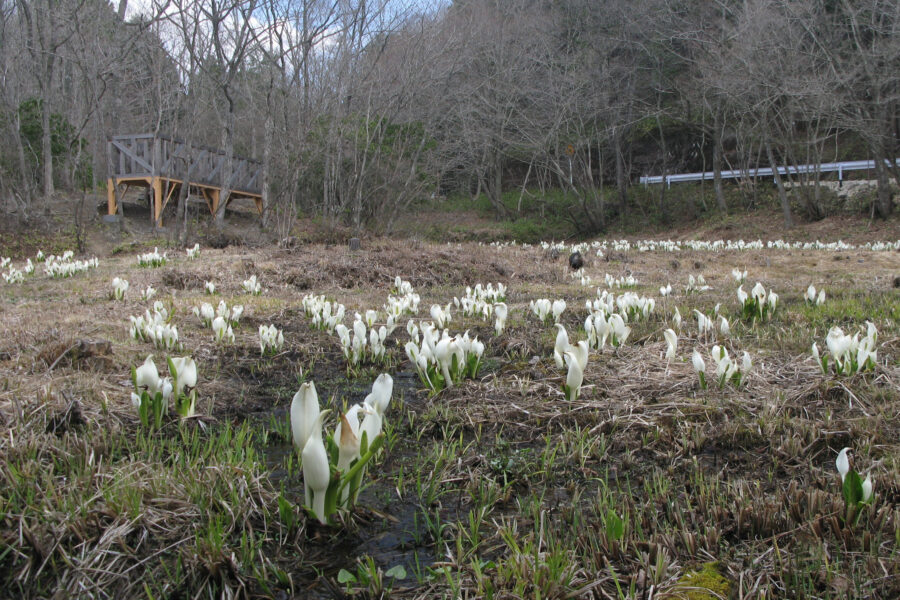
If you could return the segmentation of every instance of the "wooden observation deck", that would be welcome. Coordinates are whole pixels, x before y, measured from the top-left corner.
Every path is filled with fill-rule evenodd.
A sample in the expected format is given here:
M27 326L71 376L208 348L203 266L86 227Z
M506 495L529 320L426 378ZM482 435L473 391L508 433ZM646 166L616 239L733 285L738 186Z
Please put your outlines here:
M120 186L125 186L122 195L131 185L152 189L152 201L151 220L160 227L162 211L170 200L178 193L186 177L189 187L204 198L212 214L216 213L222 200L226 203L238 198L249 198L253 200L259 213L262 214L261 175L262 163L234 155L231 172L226 180L225 168L226 156L224 151L199 145L189 146L181 140L153 134L115 135L108 141L108 214L115 214L121 197ZM231 191L227 198L221 198L222 192L226 187Z

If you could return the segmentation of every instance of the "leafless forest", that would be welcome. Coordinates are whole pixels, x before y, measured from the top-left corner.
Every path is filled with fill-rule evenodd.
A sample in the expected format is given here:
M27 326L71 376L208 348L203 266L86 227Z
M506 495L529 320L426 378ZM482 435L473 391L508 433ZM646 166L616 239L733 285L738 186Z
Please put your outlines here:
M421 198L485 194L500 217L509 211L500 195L511 190L564 190L582 233L598 233L630 209L629 189L640 175L851 159L886 159L898 156L898 101L900 69L900 3L896 0L463 0L452 2L397 0L150 0L112 4L96 0L0 0L0 196L6 211L26 216L36 202L61 190L101 190L107 178L106 140L114 134L149 132L222 148L228 157L245 156L263 161L264 221L286 231L297 214L318 215L356 227L386 230ZM814 219L825 215L818 172L790 182L799 192L792 211ZM873 214L886 218L894 209L889 185L900 177L895 163L878 163ZM783 181L776 183L786 224L792 219ZM720 210L727 208L720 177L713 183Z

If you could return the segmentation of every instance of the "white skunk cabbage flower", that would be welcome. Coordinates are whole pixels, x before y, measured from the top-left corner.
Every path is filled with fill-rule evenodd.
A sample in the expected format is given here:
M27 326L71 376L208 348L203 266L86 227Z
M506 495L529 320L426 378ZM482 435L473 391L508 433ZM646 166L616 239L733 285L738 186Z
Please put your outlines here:
M391 399L393 387L393 380L390 374L383 373L378 376L373 384L370 396L372 401L371 404L381 417L383 417L389 405ZM368 441L371 443L371 439Z
M730 333L730 326L727 319L723 316L719 314L719 329L722 335L727 337Z
M113 295L116 300L123 300L126 293L129 287L129 283L127 280L117 277L112 280L113 291Z
M608 322L610 329L614 336L615 340L615 345L617 346L625 343L631 332L631 327L625 325L623 318L619 314L615 313L609 316Z
M216 287L214 282L210 281L205 281L204 286L205 292L210 295L216 294L215 293Z
M572 401L576 400L581 386L583 382L583 369L576 354L571 350L565 351L565 360L568 365L568 371L566 379L566 383L568 394L568 400Z
M589 354L589 350L588 341L582 340L574 345L570 345L568 350L574 355L577 360L582 371L586 370Z
M508 307L503 301L498 303L494 304L495 330L496 335L500 335L505 327L508 314Z
M333 438L337 442L339 453L338 457L337 468L343 472L347 471L352 461L360 457L361 444L360 433L360 423L358 415L363 409L362 405L356 404L349 409L346 414L342 415L335 431ZM345 488L344 492L349 492L349 489Z
M325 512L325 496L330 480L330 468L327 455L322 438L322 425L324 417L330 410L322 410L313 421L309 437L304 446L301 455L305 489L305 496L312 499L312 509L322 525L327 523Z
M705 373L706 375L706 366L705 362L700 354L697 350L694 350L692 357L692 362L693 366L699 377L702 388L706 389Z
M174 357L170 359L176 371L173 375L174 379L174 389L176 394L179 395L183 393L188 389L196 387L198 378L198 372L196 363L190 355L185 357Z
M675 325L675 329L681 330L682 324L682 317L679 310L676 305L674 312L673 321Z
M236 340L231 325L226 322L220 315L212 321L212 328L217 342L222 343L232 343Z
M746 270L742 271L736 268L732 269L732 275L736 282L741 283L745 281L747 274Z
M848 447L844 447L840 452L836 460L836 467L840 475L843 482L850 469L849 463L848 452L851 449Z
M446 387L452 387L453 383L449 370L452 358L457 349L457 345L450 337L444 337L435 345L434 352L434 356L439 365L444 378Z
M566 302L561 299L552 301L551 310L554 320L557 324L562 314L566 308Z
M157 368L152 355L148 355L143 364L136 369L136 386L139 388L145 388L149 391L154 390L159 390L159 377Z
M862 496L863 502L869 502L873 495L873 483L870 475L868 475L862 485L863 498Z
M364 403L365 416L360 427L360 439L365 432L369 445L379 435L381 434L383 422L383 418L378 412L377 408L370 403Z
M557 333L553 355L557 368L562 369L564 365L564 354L569 348L569 341L566 329L562 324L556 323Z
M665 356L666 360L671 361L675 357L677 349L677 335L674 330L670 328L671 329L667 329L663 332L667 345L667 350Z
M317 393L314 383L310 381L303 384L293 397L290 410L290 418L293 446L301 452L309 437L312 426L320 411Z

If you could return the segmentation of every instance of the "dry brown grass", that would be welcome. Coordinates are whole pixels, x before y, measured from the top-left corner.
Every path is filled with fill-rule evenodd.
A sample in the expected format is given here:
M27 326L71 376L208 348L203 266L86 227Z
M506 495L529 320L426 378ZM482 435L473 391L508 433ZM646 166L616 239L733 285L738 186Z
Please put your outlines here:
M394 597L483 596L490 587L496 597L617 597L616 580L630 598L672 593L680 576L713 559L738 597L810 597L854 595L889 599L899 592L900 450L899 302L891 278L900 273L900 254L887 252L612 253L610 260L590 256L586 271L599 286L605 273L635 275L640 293L653 296L668 281L677 290L648 321L637 324L627 346L592 353L579 400L567 403L560 392L566 376L552 365L553 329L540 325L528 309L530 299L564 297L570 305L563 318L571 339L578 339L586 301L597 290L570 279L564 256L554 260L537 249L374 239L354 254L343 246L204 248L198 261L187 261L181 250L170 250L170 265L157 269L138 269L133 253L101 257L100 268L64 281L38 275L19 286L0 286L0 477L15 493L0 491L0 570L13 596L134 597L147 588L154 596L265 596L327 589L317 572L333 581L338 567L356 571L354 554L366 536L404 537L408 530L437 531L403 543L427 554L434 576L394 583ZM260 436L271 414L281 417L303 370L326 393L359 395L372 371L348 382L336 339L308 327L299 302L305 293L324 294L345 304L349 313L382 306L396 274L410 281L422 297L423 317L431 303L446 303L474 283L501 282L509 287L510 328L498 339L487 322L454 316L452 331L472 330L488 343L481 376L431 397L409 391L391 417L395 422L382 473L346 532L311 527L299 514L296 528L280 522L275 499L280 483L260 456L233 456L217 446L218 433L230 427L252 429L262 453L282 442ZM131 405L129 371L150 353L165 354L127 338L127 317L145 311L139 293L150 284L173 311L182 344L200 363L201 418L183 427L170 422L151 449ZM756 366L743 388L700 390L688 357L698 343L691 308L712 312L717 303L732 322L731 353L750 350ZM869 309L881 332L877 372L845 379L822 375L806 354L813 339L822 340L830 323L854 329ZM864 510L863 526L848 522L834 479L834 455L842 446L854 447L858 468L872 470L879 503ZM749 269L748 287L758 280L782 296L774 322L755 327L738 324L731 268ZM233 347L219 348L190 312L192 306L221 299L247 307ZM285 330L286 348L273 359L260 359L256 327L270 322ZM686 320L677 359L666 366L662 334L676 305ZM799 299L809 282L828 291L832 312L810 312ZM372 552L383 571L398 560L410 568L408 547L375 545ZM399 327L390 346L396 376L410 370L401 347L407 336ZM610 508L630 521L623 540L607 536L604 521ZM682 294L688 275L702 273L714 290L690 297ZM125 302L109 300L110 282L118 274L131 283ZM481 511L482 540L475 543L465 534L470 511ZM257 298L243 294L240 283L255 273L267 291ZM424 515L436 515L447 527L423 527ZM23 478L33 479L33 498L23 497ZM204 295L203 281L215 281L219 295ZM223 540L209 533L220 522ZM295 482L284 493L296 501ZM432 481L436 497L422 495Z

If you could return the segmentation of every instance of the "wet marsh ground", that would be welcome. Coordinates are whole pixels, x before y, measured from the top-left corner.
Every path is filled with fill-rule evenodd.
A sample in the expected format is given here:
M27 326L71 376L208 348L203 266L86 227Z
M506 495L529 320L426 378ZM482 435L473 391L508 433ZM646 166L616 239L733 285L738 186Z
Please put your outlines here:
M163 268L138 268L134 253L100 256L100 267L69 279L50 279L40 270L20 284L0 284L0 584L9 597L149 598L315 597L320 598L897 598L900 592L900 294L892 279L900 274L900 253L856 251L614 252L588 257L589 287L570 277L564 257L531 248L375 240L356 253L337 246L203 249L194 262L174 248ZM497 337L490 322L454 311L450 331L477 335L487 345L479 376L430 397L404 354L406 316L388 340L388 363L348 371L336 337L312 328L299 303L306 293L324 294L354 310L381 309L397 274L410 282L422 298L417 321L477 283L506 284L510 315L506 330ZM314 380L322 403L337 409L360 401L383 370L394 376L394 393L387 417L385 450L370 471L356 511L340 515L343 527L323 527L304 515L301 469L291 445L287 409L301 381ZM184 351L199 362L199 416L181 423L171 416L159 432L144 431L129 398L131 366L168 353L128 338L128 318L150 307L139 295L150 284L171 312ZM596 297L605 273L636 277L635 293L657 298L654 314L636 324L625 346L591 351L579 399L567 402L561 388L567 376L553 362L554 327L539 322L528 308L529 300L564 298L569 305L561 317L572 341L584 338L585 301ZM714 341L698 339L694 308L711 315L716 304L731 323L731 335L717 338L736 356L748 350L755 366L741 387L701 389L689 357L695 347L707 354ZM876 371L847 377L821 373L808 352L834 325L855 333L869 319L880 329ZM731 268L748 269L747 290L758 280L781 295L773 320L756 325L741 323ZM221 300L246 307L234 344L219 346L191 312L193 305ZM852 448L852 466L875 481L875 501L859 509L846 509L834 460L843 446ZM285 347L274 357L260 357L257 328L271 322L284 331ZM676 357L667 365L663 335L677 306L684 318ZM110 299L110 281L117 275L131 282L124 302ZM821 307L807 306L802 296L810 282L829 296ZM711 290L686 295L687 276L704 274ZM266 290L258 297L243 293L240 282L255 273ZM674 295L662 299L657 289L670 282ZM203 293L206 280L216 282L216 296Z

